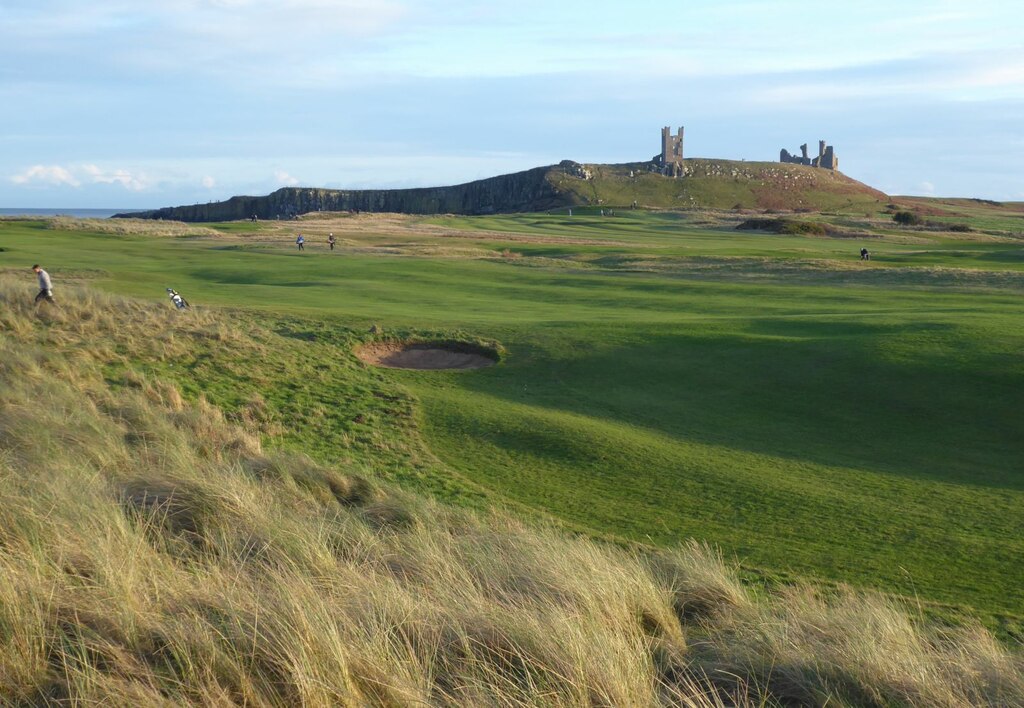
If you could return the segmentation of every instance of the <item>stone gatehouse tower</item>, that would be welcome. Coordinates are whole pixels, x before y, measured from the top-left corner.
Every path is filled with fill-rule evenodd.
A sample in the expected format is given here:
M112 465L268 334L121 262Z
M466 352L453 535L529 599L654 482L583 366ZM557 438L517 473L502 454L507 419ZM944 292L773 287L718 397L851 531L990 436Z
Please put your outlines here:
M683 167L684 127L679 127L676 135L672 136L670 127L666 126L662 128L661 144L662 148L659 160L662 174L674 177L683 176Z

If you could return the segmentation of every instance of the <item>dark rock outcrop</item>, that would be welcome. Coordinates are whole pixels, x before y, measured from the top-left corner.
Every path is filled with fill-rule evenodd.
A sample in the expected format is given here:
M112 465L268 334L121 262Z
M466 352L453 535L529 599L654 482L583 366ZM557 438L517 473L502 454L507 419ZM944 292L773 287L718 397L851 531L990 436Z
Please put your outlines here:
M547 176L554 167L540 167L525 171L452 186L426 188L379 190L340 190L286 187L262 197L236 196L222 202L162 208L150 211L116 215L117 217L159 219L193 222L214 222L247 219L255 216L261 219L287 218L300 214L319 211L391 212L413 214L441 214L446 213L472 215L543 210L564 205ZM570 161L564 161L559 167L582 167Z

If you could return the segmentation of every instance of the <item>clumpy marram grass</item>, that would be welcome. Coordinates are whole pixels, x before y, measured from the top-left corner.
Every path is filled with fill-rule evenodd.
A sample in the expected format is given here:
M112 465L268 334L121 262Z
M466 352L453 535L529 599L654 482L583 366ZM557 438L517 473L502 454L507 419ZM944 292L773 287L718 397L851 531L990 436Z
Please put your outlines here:
M171 356L196 336L228 341L249 337L208 310L179 317L165 309L81 290L55 308L31 308L23 292L0 280L0 578L0 703L19 705L464 705L609 706L649 705L1018 705L1024 702L1024 672L1020 655L978 628L953 630L931 627L885 597L839 589L826 595L800 586L756 598L715 551L698 543L659 553L613 547L507 517L458 511L344 469L328 469L298 454L265 451L256 428L239 427L205 401L187 402L172 385L134 373L112 388L108 371L138 356Z
M212 228L176 221L158 221L142 219L87 219L62 216L45 218L49 228L64 231L85 231L123 236L190 237L219 237L222 233Z

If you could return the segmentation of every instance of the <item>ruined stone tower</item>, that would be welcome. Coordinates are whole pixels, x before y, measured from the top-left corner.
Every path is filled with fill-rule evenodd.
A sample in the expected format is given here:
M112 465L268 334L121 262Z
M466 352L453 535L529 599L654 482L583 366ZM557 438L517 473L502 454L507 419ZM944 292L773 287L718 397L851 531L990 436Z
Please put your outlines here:
M677 135L673 136L670 127L666 126L662 130L662 148L659 160L662 173L670 176L677 177L683 174L684 127L679 127Z
M819 143L819 156L812 164L814 166L832 170L838 169L838 160L835 156L833 147L825 144L827 143L822 139Z
M833 170L838 170L838 160L835 155L833 146L827 145L825 140L819 140L819 152L816 158L810 158L808 152L808 147L806 143L800 146L801 150L801 156L791 154L785 149L780 150L780 162L786 163L799 164Z

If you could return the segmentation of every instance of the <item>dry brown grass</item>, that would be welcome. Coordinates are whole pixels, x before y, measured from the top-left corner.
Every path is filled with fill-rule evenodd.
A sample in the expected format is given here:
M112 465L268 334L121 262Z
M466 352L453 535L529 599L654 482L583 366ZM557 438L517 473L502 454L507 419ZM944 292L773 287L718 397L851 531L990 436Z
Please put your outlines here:
M136 219L91 219L59 216L43 218L51 229L66 231L85 231L115 235L178 238L215 238L220 241L246 243L279 243L284 247L294 248L295 235L300 232L306 237L307 245L326 248L328 234L333 232L341 249L359 249L379 255L386 255L390 246L395 255L439 255L443 257L498 257L494 252L479 247L454 245L448 242L499 240L508 242L589 245L626 245L616 241L551 237L525 233L478 230L463 230L432 223L422 217L399 214L352 214L326 212L307 214L296 220L262 220L255 231L225 232L201 225L175 221ZM403 239L400 244L379 243L396 237Z
M740 256L686 257L669 256L660 258L641 257L623 258L618 262L601 264L604 269L637 272L647 272L690 278L761 281L784 280L790 282L884 285L890 287L928 287L943 286L970 289L1024 289L1024 273L1010 270L993 271L942 266L918 267L881 266L868 262L820 258L808 258L783 260ZM563 261L567 265L575 262Z
M487 241L493 240L516 243L554 243L566 245L602 245L606 246L635 245L613 240L555 236L509 231L495 231L476 228L470 229L459 229L432 222L429 217L387 213L366 213L342 215L327 212L306 214L298 220L260 222L265 232L259 238L273 234L274 241L299 231L306 235L312 235L315 240L325 242L328 233L333 232L339 238L355 239L359 243L370 246L377 237L401 237L405 239L425 239ZM463 248L458 246L446 246L455 249ZM419 245L414 242L407 245L414 246ZM421 245L429 248L430 243Z
M58 216L45 218L50 229L62 231L85 231L124 236L141 235L159 237L222 237L221 232L207 227L182 222L140 219L88 219Z
M882 597L839 590L826 598L803 587L756 600L716 552L697 543L657 556L607 546L496 514L483 517L439 505L345 470L325 468L300 455L265 452L260 443L261 400L252 400L249 428L231 425L209 403L187 403L175 388L134 373L112 389L103 372L126 357L170 356L196 336L232 341L250 336L221 322L216 311L177 313L82 290L58 308L31 307L21 288L0 279L0 665L0 703L7 705L491 705L516 706L763 705L1020 705L1024 700L1022 659L979 628L940 631ZM159 325L161 344L150 343Z

